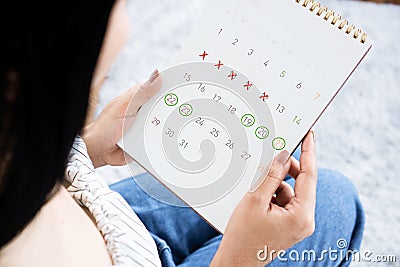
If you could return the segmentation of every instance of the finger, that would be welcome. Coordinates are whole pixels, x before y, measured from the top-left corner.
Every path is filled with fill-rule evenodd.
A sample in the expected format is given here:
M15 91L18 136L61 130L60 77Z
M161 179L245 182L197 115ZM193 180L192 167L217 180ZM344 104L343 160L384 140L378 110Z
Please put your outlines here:
M130 163L135 160L128 154L124 151L121 149L119 148L109 153L107 161L107 163L113 166L122 166Z
M282 207L286 205L292 198L295 194L293 189L289 184L284 181L282 181L282 182L279 186L277 191L276 192L276 204Z
M156 69L151 75L148 81L143 84L139 89L134 92L132 92L132 96L130 100L129 106L126 112L126 117L131 117L136 115L140 107L145 104L148 100L158 92L161 86L161 76L160 76L158 71Z
M124 151L124 154L125 164L128 164L134 161L134 160L129 154Z
M290 158L291 162L291 163L289 171L289 175L294 178L296 178L300 172L300 164L298 160L293 157Z
M256 194L261 194L262 198L269 202L282 182L284 178L290 167L289 154L287 150L284 150L277 155L274 159L268 172L268 173L258 188L253 192Z
M310 131L307 135L302 144L302 152L300 158L300 170L298 175L296 178L296 182L294 188L296 198L300 199L304 203L303 207L313 209L315 205L316 192L317 176L317 165L316 160L315 149L314 132Z

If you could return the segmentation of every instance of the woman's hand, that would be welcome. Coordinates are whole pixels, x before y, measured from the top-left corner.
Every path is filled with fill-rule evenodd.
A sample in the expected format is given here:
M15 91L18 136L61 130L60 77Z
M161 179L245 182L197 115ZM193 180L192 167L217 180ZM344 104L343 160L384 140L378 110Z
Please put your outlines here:
M314 213L315 209L317 174L314 133L310 131L302 143L302 151L300 159L300 163L293 158L289 158L288 152L284 151L276 156L266 178L256 191L246 194L236 207L231 217L219 248L210 266L264 266L275 258L279 250L286 250L314 232ZM296 180L293 192L292 187L283 181L287 172ZM267 254L258 255L265 247L269 248ZM276 251L272 259L269 254L272 250ZM258 260L258 256L266 257L265 261Z
M82 137L86 144L89 155L93 163L96 168L107 164L112 165L123 165L132 161L129 155L125 154L123 150L117 146L117 142L123 136L123 128L128 129L133 123L139 109L145 102L159 91L161 83L161 79L156 69L151 75L148 81L143 84L137 84L121 95L115 98L106 106L97 119L83 129Z

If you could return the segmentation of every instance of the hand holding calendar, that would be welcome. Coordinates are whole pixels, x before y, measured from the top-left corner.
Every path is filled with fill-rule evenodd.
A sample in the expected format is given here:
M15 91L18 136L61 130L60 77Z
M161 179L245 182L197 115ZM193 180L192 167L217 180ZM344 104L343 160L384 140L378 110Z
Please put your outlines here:
M285 151L278 154L274 160L270 171L260 187L254 193L246 193L234 210L218 250L210 266L264 266L277 256L278 252L285 250L312 234L315 228L314 221L317 175L315 152L315 136L310 132L303 141L300 165L295 158L288 158L289 154ZM288 172L296 181L294 189L282 181ZM265 247L268 243L268 250L259 250Z
M133 161L121 148L117 146L117 142L122 135L123 127L131 127L139 109L148 99L156 94L160 87L159 71L155 70L150 76L148 81L143 84L136 84L121 95L113 99L104 109L100 114L95 121L84 127L82 133L82 137L85 141L89 156L95 168L106 165L119 166Z
M276 153L285 149L292 153L340 89L370 48L371 44L364 33L319 3L307 0L231 1L222 0L210 3L209 8L175 61L180 64L161 72L162 83L160 92L141 108L134 125L125 134L119 145L135 160L180 198L194 209L217 229L223 232L234 207L249 190L254 190L263 180Z

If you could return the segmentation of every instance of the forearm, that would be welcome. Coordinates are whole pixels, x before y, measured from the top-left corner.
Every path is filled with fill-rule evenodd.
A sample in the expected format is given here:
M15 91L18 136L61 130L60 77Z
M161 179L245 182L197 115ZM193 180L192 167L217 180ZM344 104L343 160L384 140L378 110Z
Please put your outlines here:
M225 243L223 239L221 244L214 257L211 262L210 267L223 267L227 266L232 267L240 267L244 266L255 267L261 267L267 265L270 261L269 257L264 261L260 260L257 255L258 251L252 251L252 249L242 249L233 242Z

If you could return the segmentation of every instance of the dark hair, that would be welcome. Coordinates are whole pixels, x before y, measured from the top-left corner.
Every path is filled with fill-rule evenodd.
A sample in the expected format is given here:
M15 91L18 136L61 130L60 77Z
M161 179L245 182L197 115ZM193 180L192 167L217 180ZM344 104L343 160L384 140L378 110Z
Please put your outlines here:
M113 0L96 0L74 1L57 0L55 1L8 1L2 4L1 15L3 21L1 25L0 92L0 247L10 241L35 215L45 202L47 197L56 184L62 179L67 155L74 138L81 128L84 121L92 75L101 46ZM40 14L34 11L40 9Z

